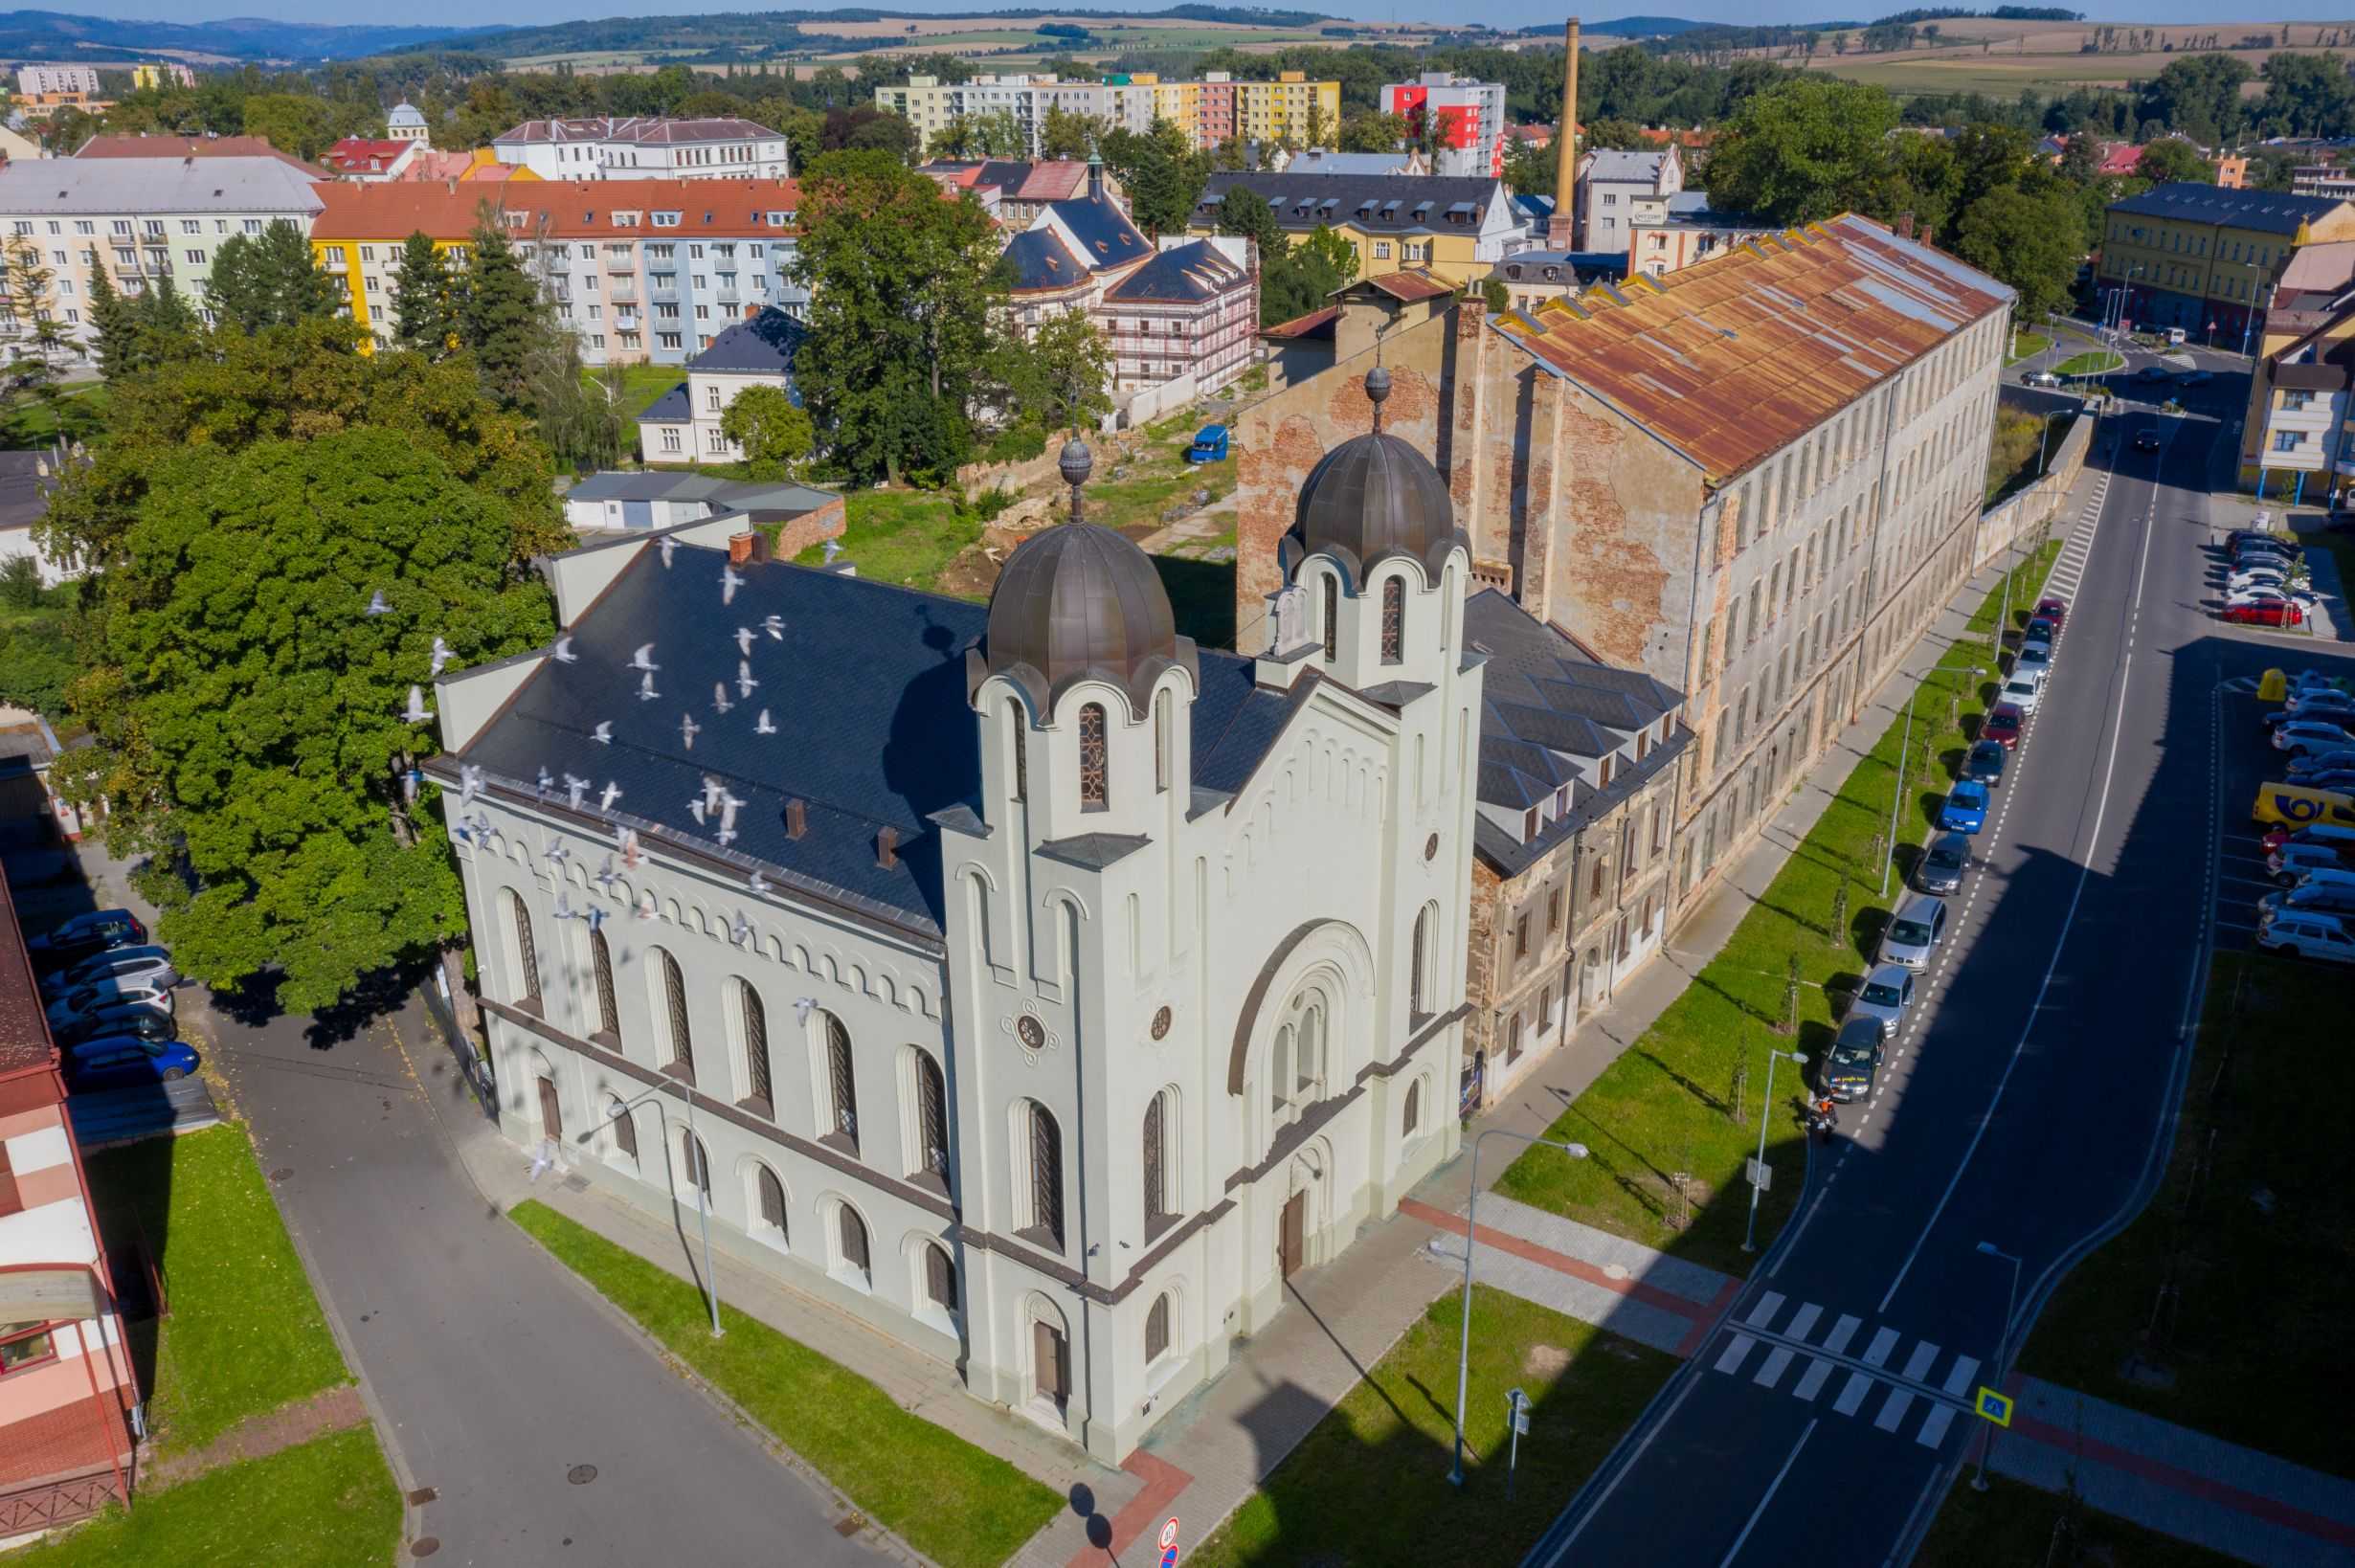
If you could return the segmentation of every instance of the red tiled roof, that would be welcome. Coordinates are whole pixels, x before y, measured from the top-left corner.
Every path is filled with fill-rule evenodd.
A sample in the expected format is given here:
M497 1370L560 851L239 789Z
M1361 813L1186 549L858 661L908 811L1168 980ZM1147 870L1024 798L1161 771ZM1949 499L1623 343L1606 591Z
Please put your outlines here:
M346 138L332 144L323 156L323 162L332 168L347 172L372 172L381 170L397 161L415 145L409 142L382 139Z
M506 233L524 238L543 233L552 237L623 236L655 239L680 235L797 232L788 225L771 226L768 213L798 213L800 198L797 181L654 179L628 181L395 181L373 184L322 183L315 188L325 205L313 223L311 238L325 241L399 239L419 230L437 239L457 240L474 232L482 206L520 217L508 223ZM652 213L679 212L682 221L672 229L652 227ZM635 225L614 223L616 211L638 214Z
M119 134L94 136L74 156L88 159L118 158L269 157L308 171L311 168L299 159L280 151L260 136L243 135L202 137Z

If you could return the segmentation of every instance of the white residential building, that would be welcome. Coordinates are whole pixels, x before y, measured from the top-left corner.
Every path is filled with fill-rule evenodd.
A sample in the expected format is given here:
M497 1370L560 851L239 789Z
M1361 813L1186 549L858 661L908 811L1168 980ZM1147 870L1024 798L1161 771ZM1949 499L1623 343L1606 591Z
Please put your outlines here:
M51 98L96 97L100 90L99 69L95 66L78 64L30 64L19 67L16 73L17 92L21 96L37 101Z
M1586 253L1627 253L1638 202L1673 194L1684 190L1682 157L1673 145L1664 148L1638 151L1604 149L1583 153L1579 160L1576 213L1579 251Z
M742 446L725 435L721 422L728 408L747 387L765 386L783 391L799 402L793 377L793 364L808 332L800 320L774 306L726 328L685 364L686 380L659 398L639 416L640 459L648 463L718 462L741 461L745 456Z
M784 179L790 177L788 147L783 133L741 118L678 119L644 117L593 117L527 121L494 138L491 146L499 162L524 167L547 180L674 178L684 179Z

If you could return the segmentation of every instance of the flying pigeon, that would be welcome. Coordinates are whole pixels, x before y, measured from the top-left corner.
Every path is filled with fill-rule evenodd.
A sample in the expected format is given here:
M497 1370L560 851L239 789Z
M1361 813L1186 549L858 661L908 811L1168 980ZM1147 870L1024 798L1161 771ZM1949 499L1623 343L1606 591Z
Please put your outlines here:
M749 884L751 891L755 896L766 896L769 890L769 885L763 876L757 869L750 874Z
M553 787L555 780L552 774L543 766L538 770L536 782L538 792L544 795Z
M723 606L731 604L736 592L743 584L744 579L732 571L732 564L723 567L723 573L720 580L723 591Z
M641 892L636 915L639 920L649 920L655 917L657 905L654 893L650 890Z
M758 686L759 683L751 674L749 660L740 660L737 683L740 696L749 698L751 691Z
M577 811L581 809L583 799L590 786L591 780L568 773L563 776L568 795L568 803L571 809Z
M764 617L763 626L768 635L774 639L782 641L783 622L781 616L772 614Z
M720 810L727 792L720 780L706 774L703 782L702 805L707 811L716 813Z
M640 701L656 700L660 695L654 685L652 674L648 673L641 677L639 694Z
M737 643L742 656L748 657L755 636L750 628L739 626L734 635L734 639Z
M809 997L796 997L792 1004L795 1012L796 1022L805 1024L810 1015L818 1006L817 998Z
M418 786L422 776L419 770L413 768L402 773L403 795L406 803L414 804L417 795Z
M842 547L838 540L829 538L823 542L822 550L824 562L830 564L841 552Z
M478 811L470 820L469 824L478 837L486 838L491 831L491 823L486 814Z
M392 610L380 589L373 592L370 599L365 609L365 614L370 616L375 616L390 614Z
M546 860L560 865L568 859L569 849L561 842L554 842L544 852Z
M661 667L653 661L652 656L655 644L650 642L638 648L630 663L625 667L650 672L656 671Z
M665 534L659 542L662 566L667 570L671 565L672 557L677 548L677 540Z
M609 852L595 876L601 886L610 894L611 885L617 878L614 857Z
M478 765L460 764L461 788L460 808L470 804L482 786L482 769Z
M589 929L594 932L599 929L606 918L605 910L601 907L592 906L582 916Z
M755 734L770 735L777 732L771 719L770 710L765 707L759 711L756 718Z
M600 795L599 804L601 811L610 812L616 799L619 798L623 793L618 785L609 781L604 787Z
M550 654L558 661L568 663L577 661L577 657L572 650L572 637L569 633L557 638Z
M406 706L397 712L397 716L407 723L413 725L421 725L431 720L435 715L423 706L421 685L412 684L409 689Z
M715 683L714 693L714 707L717 712L724 714L729 711L733 706L726 695L726 682Z
M624 868L636 869L642 857L639 838L635 829L622 828L618 830L623 858Z
M598 744L610 745L612 741L612 721L601 721L594 727L592 738Z
M437 635L432 641L430 675L437 678L454 655L442 638Z
M740 910L736 915L731 928L731 936L737 945L742 946L749 942L752 934L752 929L745 915Z
M575 917L575 912L571 907L567 896L560 890L552 910L554 917L560 920L568 920Z
M699 796L690 798L687 809L700 826L706 820L706 808L703 798Z
M684 715L683 719L681 729L684 749L691 750L695 736L700 730L701 727L697 725L690 715Z

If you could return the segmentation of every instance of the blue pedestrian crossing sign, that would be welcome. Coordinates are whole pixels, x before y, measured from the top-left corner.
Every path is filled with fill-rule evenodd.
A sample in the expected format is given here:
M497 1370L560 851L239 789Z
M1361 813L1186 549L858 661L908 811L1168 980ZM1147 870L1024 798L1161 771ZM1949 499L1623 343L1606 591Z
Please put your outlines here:
M2001 1427L2007 1428L2011 1422L2014 1400L1995 1389L1982 1385L1977 1391L1975 1406L1976 1414Z

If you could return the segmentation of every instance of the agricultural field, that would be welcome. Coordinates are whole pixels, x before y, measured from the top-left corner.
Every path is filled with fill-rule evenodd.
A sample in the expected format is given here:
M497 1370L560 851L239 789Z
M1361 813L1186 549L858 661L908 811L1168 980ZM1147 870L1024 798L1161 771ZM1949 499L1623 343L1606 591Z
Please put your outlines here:
M1754 52L1783 63L1798 64L1882 86L1900 95L1933 92L1979 92L2000 98L2015 97L2024 86L2053 95L2080 87L2118 87L2155 77L2181 53L2226 52L2256 70L2275 52L2316 53L2320 39L2332 40L2324 51L2355 64L2355 27L2309 22L2221 21L2152 27L2146 50L2087 53L2084 48L2101 22L2013 22L1983 17L1940 20L1940 44L1901 51L1864 53L1854 33L1837 35L1849 45L1846 54L1834 53L1834 34L1825 34L1813 57L1804 62L1785 50ZM2243 38L2271 34L2276 41L2275 48L2235 48ZM2133 28L2137 43L2144 30Z

